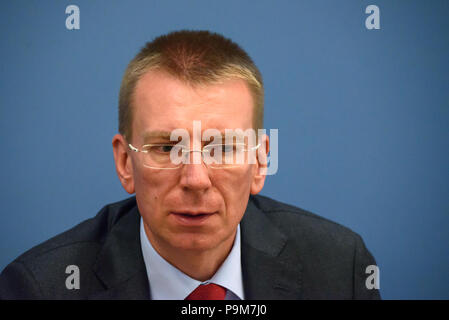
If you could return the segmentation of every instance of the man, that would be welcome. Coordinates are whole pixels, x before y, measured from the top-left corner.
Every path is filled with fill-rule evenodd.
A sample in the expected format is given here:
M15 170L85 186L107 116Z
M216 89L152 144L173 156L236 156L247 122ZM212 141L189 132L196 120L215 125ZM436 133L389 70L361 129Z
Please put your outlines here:
M366 268L376 263L359 236L348 229L304 210L257 195L263 189L270 139L265 135L257 138L257 145L250 143L250 139L226 141L227 129L233 132L263 128L263 87L261 75L249 56L236 44L220 35L202 31L181 31L162 36L145 46L129 65L123 78L119 100L119 133L112 140L117 173L124 189L134 197L104 207L95 217L28 251L5 268L0 277L0 297L8 299L21 298L32 299L380 299L378 289L368 288ZM230 151L244 155L243 161L212 161L207 156L227 155ZM209 129L216 133L213 140L204 136ZM256 162L249 161L251 151L257 152ZM187 135L180 142L179 130Z

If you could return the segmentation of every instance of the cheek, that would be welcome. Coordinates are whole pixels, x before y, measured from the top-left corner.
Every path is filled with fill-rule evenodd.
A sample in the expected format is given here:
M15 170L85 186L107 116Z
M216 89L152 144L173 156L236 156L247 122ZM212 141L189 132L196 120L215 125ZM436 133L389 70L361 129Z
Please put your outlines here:
M230 172L229 171L229 176L227 177L227 181L229 181L229 187L232 188L231 192L238 194L243 190L245 190L249 189L252 181L253 172L252 167L246 167L248 168L237 169L233 169L236 171ZM241 194L241 195L246 197L246 194Z
M142 210L141 214L146 215L145 213L153 212L161 212L164 196L171 190L173 183L166 173L161 171L152 171L143 169L135 171L134 180L135 178L135 188L136 198L138 199L139 207Z
M252 169L250 168L232 171L224 171L219 175L217 175L214 185L218 188L224 199L228 214L236 216L243 215L246 208L251 186L252 178Z

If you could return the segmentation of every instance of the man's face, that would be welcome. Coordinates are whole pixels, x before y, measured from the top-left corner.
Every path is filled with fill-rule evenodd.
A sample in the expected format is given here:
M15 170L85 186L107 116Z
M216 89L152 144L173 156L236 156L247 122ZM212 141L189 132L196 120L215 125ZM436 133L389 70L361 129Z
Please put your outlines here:
M141 159L142 154L129 152L133 183L139 210L143 218L148 238L157 247L175 248L190 250L206 250L215 248L228 241L233 239L236 229L245 211L250 193L256 194L263 188L263 179L258 174L258 165L247 164L236 167L219 169L209 168L204 164L185 164L176 169L156 169L143 166ZM128 142L139 148L148 143L162 143L167 142L166 138L156 136L148 138L148 132L165 132L169 134L172 130L180 128L187 130L191 138L190 146L193 146L193 120L201 121L201 131L211 128L224 132L225 129L250 129L253 124L253 99L245 82L239 79L227 80L219 84L193 87L161 71L152 70L146 73L138 82L133 97L133 121L132 126L133 140Z

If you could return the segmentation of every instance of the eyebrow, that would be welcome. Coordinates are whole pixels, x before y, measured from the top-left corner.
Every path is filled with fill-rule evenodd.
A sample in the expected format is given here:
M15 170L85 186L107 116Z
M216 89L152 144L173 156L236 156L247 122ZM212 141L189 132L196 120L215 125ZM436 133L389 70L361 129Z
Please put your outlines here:
M146 142L152 139L153 138L158 138L166 140L170 140L170 137L171 133L167 131L155 130L151 131L147 131L143 133L142 138L143 136L143 141Z

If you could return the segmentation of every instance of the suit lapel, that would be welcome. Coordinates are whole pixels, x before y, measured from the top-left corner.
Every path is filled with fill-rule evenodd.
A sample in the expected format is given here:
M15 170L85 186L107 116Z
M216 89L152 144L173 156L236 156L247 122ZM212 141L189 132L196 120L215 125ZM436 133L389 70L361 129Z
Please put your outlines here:
M245 299L265 299L269 300L284 299L301 299L301 265L298 258L298 252L290 252L287 237L266 217L265 213L256 207L251 197L244 216L241 223L242 235L241 253L243 278L245 294Z
M105 290L96 292L89 297L91 299L149 299L149 285L143 258L141 251L139 225L140 227L140 215L136 205L132 210L120 219L118 223L114 225L101 250L94 266L94 272L99 280L103 283Z

